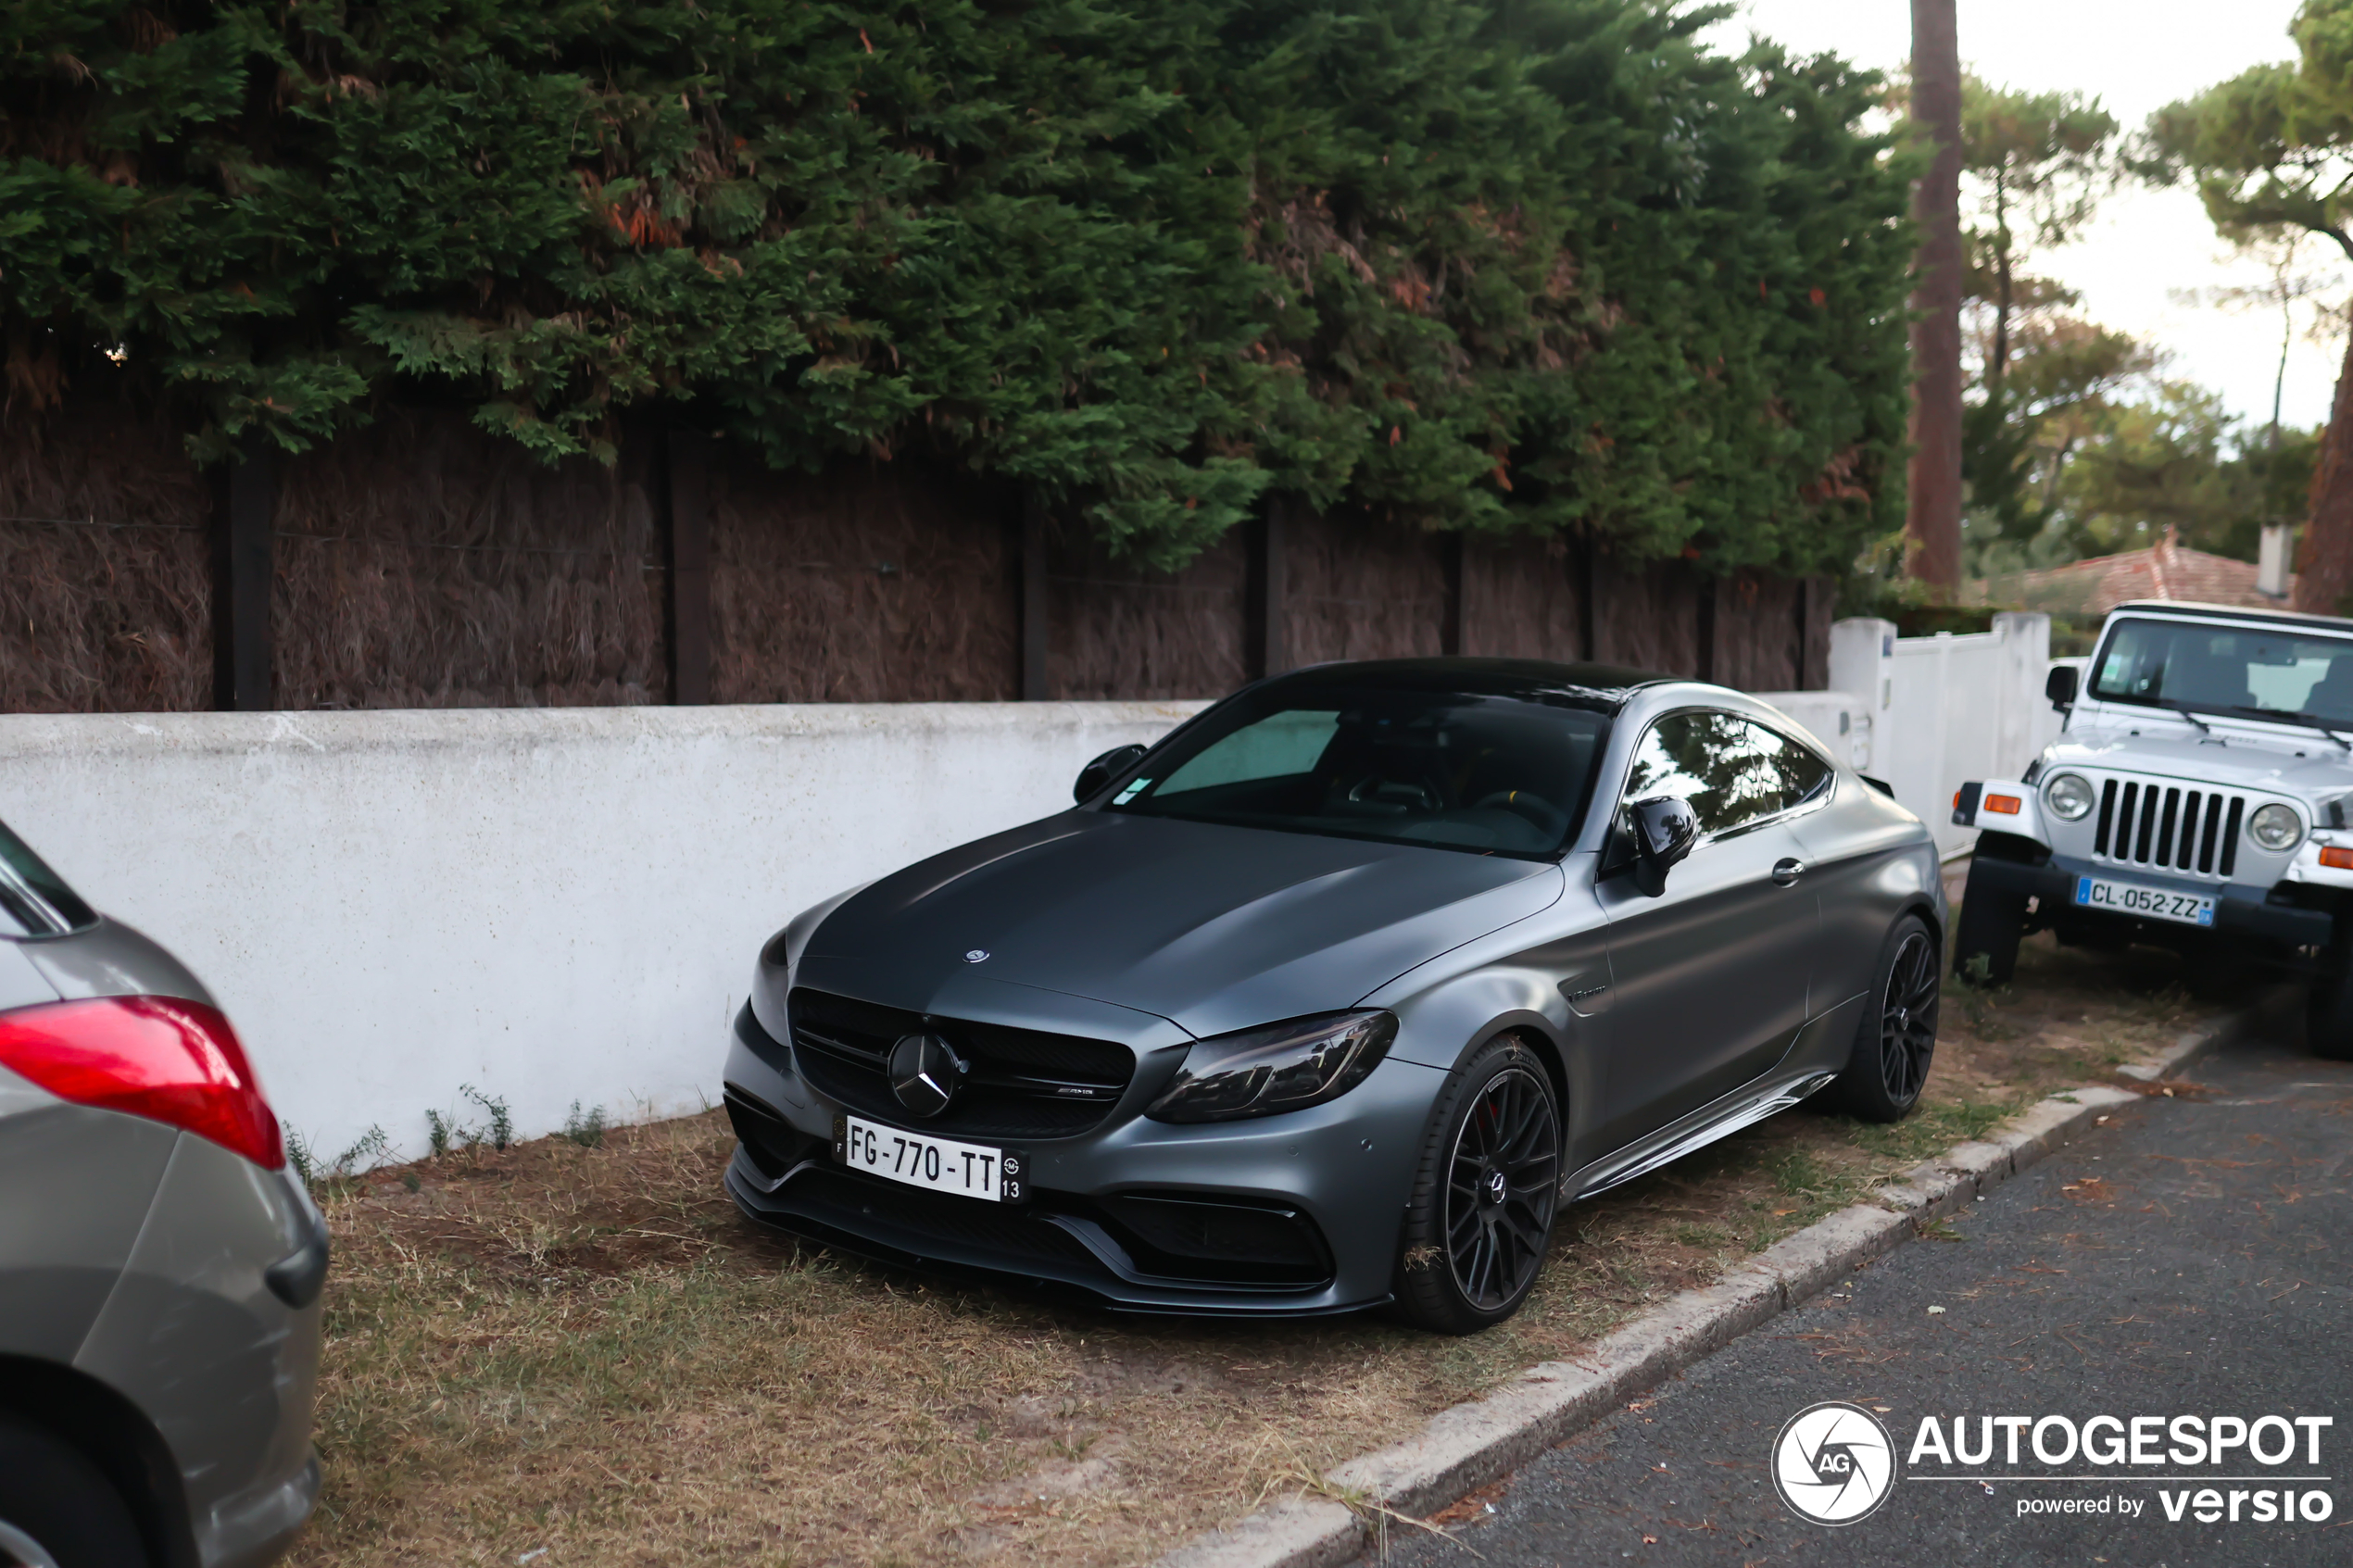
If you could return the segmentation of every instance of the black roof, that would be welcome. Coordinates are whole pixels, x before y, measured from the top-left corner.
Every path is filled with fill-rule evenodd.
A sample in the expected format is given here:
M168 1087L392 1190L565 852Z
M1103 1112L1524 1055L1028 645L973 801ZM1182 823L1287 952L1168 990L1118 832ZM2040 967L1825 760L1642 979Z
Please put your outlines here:
M1272 678L1287 685L1325 684L1355 685L1375 684L1400 689L1500 696L1617 713L1638 688L1680 679L1660 673L1596 663L1561 663L1541 660L1459 656L1338 662L1309 666Z
M2139 611L2201 619L2222 619L2265 622L2353 633L2353 620L2287 610L2227 606L2190 601L2155 600L2133 600L2120 603L2111 608L2110 615Z

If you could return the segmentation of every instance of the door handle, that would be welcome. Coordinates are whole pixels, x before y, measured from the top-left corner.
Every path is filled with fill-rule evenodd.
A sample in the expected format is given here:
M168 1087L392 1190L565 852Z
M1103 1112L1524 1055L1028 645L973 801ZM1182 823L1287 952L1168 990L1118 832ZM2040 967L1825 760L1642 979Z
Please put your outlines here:
M1771 871L1771 879L1777 885L1787 887L1796 884L1806 869L1803 861L1794 858L1784 858L1776 862Z

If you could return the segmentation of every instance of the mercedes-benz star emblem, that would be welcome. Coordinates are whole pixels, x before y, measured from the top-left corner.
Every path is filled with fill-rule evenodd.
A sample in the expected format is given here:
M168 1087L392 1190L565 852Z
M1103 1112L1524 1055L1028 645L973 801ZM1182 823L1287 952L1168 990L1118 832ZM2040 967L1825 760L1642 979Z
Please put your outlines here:
M927 1118L942 1114L954 1100L969 1068L944 1038L932 1033L904 1035L893 1045L887 1062L887 1078L895 1097L912 1116Z
M972 964L976 964L986 960L990 955L988 951L985 949L975 948L964 953L963 958L966 962Z

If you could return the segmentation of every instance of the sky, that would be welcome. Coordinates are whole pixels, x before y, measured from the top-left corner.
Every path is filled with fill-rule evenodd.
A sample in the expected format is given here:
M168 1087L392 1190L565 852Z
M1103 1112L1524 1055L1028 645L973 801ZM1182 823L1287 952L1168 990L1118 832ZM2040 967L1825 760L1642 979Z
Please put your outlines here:
M2154 110L2259 64L2295 56L2285 29L2298 6L2288 0L1957 0L1963 67L1991 83L2032 91L2071 90L2095 95L2127 130L2137 130ZM2194 191L2126 185L2108 197L2082 240L2041 256L2029 269L2081 291L2082 316L2169 351L2168 374L2213 387L2233 412L2260 423L2270 419L2282 336L2278 313L2236 314L2176 296L2269 281L2265 268L2231 253L2216 235ZM1739 15L1720 26L1730 47L1750 31L1804 53L1832 51L1873 69L1893 69L1910 54L1910 6L1906 0L1741 0ZM2301 333L2289 357L2284 396L2284 421L2309 426L2325 420L2344 345L2303 343ZM2308 241L2296 263L2339 282L2331 291L2339 305L2353 288L2353 270Z

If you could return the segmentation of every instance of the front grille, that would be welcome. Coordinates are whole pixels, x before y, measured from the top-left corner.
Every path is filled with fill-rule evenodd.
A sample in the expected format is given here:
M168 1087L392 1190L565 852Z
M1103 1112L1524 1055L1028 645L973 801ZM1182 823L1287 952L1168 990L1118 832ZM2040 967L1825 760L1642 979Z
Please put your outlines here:
M2118 864L2156 867L2182 874L2228 880L2235 871L2238 839L2246 808L2244 796L2138 781L2108 779L2102 784L2094 843L2094 858Z
M885 1067L891 1046L908 1033L933 1032L947 1039L972 1067L962 1092L945 1113L921 1122L923 1128L948 1136L1028 1138L1070 1136L1091 1130L1106 1117L1126 1087L1136 1062L1131 1049L1118 1043L926 1015L879 1006L803 987L790 992L788 1010L796 1060L803 1076L823 1094L855 1110L905 1124L910 1116L889 1087Z

